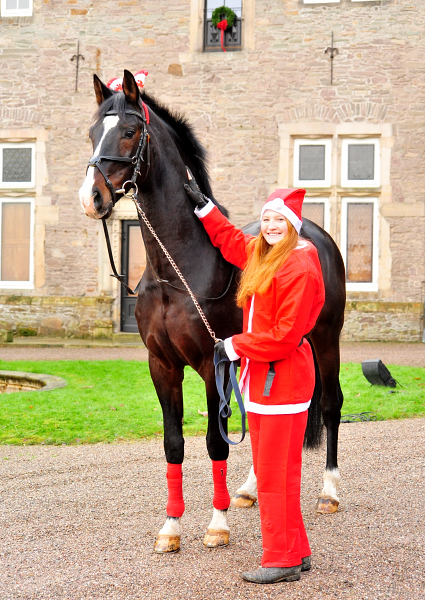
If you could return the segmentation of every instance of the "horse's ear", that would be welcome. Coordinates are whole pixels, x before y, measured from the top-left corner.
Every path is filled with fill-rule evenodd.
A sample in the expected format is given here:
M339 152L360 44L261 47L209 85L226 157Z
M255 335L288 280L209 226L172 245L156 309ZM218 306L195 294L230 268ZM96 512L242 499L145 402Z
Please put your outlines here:
M122 86L123 86L123 91L127 100L133 105L138 106L139 100L140 95L138 86L132 73L128 70L124 70L124 74Z
M97 102L99 106L108 98L114 93L100 80L95 73L93 77L95 93Z

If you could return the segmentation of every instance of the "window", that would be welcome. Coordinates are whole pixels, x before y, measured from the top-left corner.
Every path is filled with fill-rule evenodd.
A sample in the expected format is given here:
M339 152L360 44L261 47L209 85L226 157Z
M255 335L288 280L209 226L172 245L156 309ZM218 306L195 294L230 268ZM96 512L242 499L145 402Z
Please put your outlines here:
M32 16L33 12L33 0L1 0L1 16L4 17L28 16Z
M306 218L315 223L324 229L329 232L330 218L330 205L329 198L325 197L306 197L303 203L302 210L302 219Z
M29 198L0 198L0 288L18 288L29 289L33 287L33 240L34 218L33 200Z
M359 198L347 197L342 199L341 222L341 251L346 269L347 290L365 290L376 291L378 287L378 254L379 250L378 243L378 198Z
M329 137L329 139L294 139L294 168L293 179L295 187L317 188L318 187L330 187L331 183L331 163L332 141Z
M242 0L205 0L204 35L204 50L209 51L222 51L221 44L221 31L214 27L211 20L214 9L225 6L233 10L236 15L232 28L225 30L223 38L223 45L226 50L241 50L242 14Z
M4 143L0 145L0 188L31 188L35 187L35 144L21 143Z
M356 139L348 138L342 140L341 157L341 187L357 187L379 187L380 183L380 146L378 138L374 138Z

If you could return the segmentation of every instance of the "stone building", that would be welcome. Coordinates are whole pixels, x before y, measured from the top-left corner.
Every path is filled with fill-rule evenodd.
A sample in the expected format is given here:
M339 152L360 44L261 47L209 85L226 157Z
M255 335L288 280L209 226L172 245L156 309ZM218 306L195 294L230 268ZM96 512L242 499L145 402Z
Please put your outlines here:
M219 34L211 25L211 12L225 0L19 0L1 0L0 41L0 236L0 330L28 334L99 337L133 329L131 301L122 297L117 282L109 277L110 270L99 223L87 219L79 208L78 193L91 152L87 133L96 107L91 77L96 72L103 81L122 76L123 68L149 70L145 88L163 103L187 116L208 152L214 194L230 211L231 218L238 226L253 220L270 191L277 187L306 187L305 214L323 225L339 244L347 267L347 305L344 338L351 340L422 340L421 286L425 278L425 63L425 13L422 0L226 0L238 18L223 38L227 52L221 50ZM117 262L135 281L143 268L142 247L133 206L122 200L109 223Z

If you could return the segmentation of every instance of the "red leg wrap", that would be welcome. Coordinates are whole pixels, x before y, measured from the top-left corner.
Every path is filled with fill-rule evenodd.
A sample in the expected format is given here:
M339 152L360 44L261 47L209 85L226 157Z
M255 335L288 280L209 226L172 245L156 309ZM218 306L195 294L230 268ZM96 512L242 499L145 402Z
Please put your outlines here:
M213 507L219 510L228 510L230 503L230 496L228 492L226 479L227 475L227 463L226 459L221 461L212 461L213 478L214 486Z
M168 493L167 512L167 516L174 517L180 517L184 514L185 506L183 496L182 481L183 483L182 464L173 464L167 463L167 479Z

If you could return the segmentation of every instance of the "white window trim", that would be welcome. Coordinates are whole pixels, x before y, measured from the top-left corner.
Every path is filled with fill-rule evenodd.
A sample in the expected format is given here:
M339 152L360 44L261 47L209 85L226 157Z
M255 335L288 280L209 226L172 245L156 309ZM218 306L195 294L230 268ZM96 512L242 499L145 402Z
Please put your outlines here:
M29 0L29 8L25 9L6 9L6 0L1 0L1 17L16 17L33 16L33 0Z
M0 188L5 189L30 189L35 188L35 143L0 143ZM3 149L7 148L30 148L32 152L31 155L31 182L2 182L3 164Z
M329 188L331 185L332 150L332 138L311 139L307 138L294 138L293 179L294 187L313 188ZM325 176L324 180L305 180L299 179L299 170L300 148L303 145L325 145Z
M372 250L373 254L372 261L372 282L360 282L356 283L352 282L346 282L346 287L347 291L378 291L379 247L379 198L375 197L355 197L351 196L342 198L341 211L341 244L340 248L345 267L347 263L347 207L348 203L373 203L373 243Z
M6 203L29 203L31 207L30 234L30 245L29 268L29 281L6 281L0 280L0 289L34 289L34 224L35 220L34 215L35 212L34 207L34 197L21 197L17 198L13 197L0 197L0 233L2 226L2 205ZM1 237L0 239L0 265L1 263Z
M303 203L320 203L324 204L324 230L330 234L330 198L327 196L320 197L318 196L310 197L306 196Z
M330 3L338 3L341 1L339 0L303 0L304 2L304 4L319 4Z
M380 187L380 138L369 138L342 138L341 155L341 187L356 188L373 188ZM348 145L365 144L375 144L374 161L374 170L375 176L374 180L348 180Z

